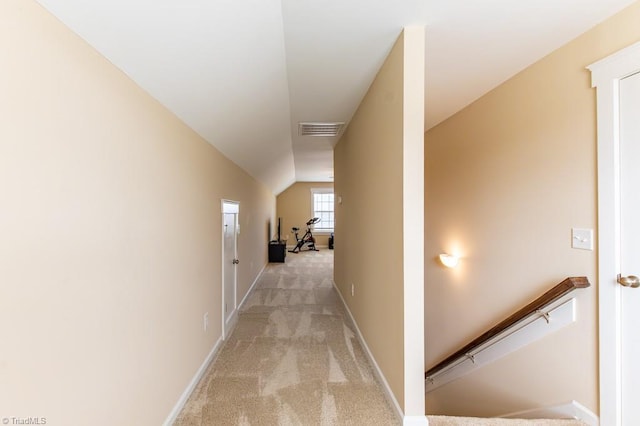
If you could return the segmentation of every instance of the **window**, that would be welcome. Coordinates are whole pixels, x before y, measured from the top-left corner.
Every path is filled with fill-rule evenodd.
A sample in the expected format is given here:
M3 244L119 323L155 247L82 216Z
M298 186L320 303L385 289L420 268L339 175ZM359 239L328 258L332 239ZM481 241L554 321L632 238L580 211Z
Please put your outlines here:
M319 232L325 232L327 233L334 232L335 219L334 212L334 194L332 188L318 188L314 189L311 189L312 201L312 217L317 217L322 220L314 226L314 231Z

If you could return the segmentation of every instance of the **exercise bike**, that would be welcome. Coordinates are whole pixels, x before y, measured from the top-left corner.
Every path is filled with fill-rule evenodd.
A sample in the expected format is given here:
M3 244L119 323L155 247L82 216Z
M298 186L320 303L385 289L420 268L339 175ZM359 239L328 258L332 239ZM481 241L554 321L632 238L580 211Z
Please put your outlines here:
M295 247L288 252L295 253L299 253L306 244L307 250L312 251L319 251L315 246L315 239L312 234L311 226L318 223L322 220L317 217L315 217L306 222L307 228L306 232L302 238L299 238L298 231L301 229L297 227L292 227L292 232L294 233L297 243Z

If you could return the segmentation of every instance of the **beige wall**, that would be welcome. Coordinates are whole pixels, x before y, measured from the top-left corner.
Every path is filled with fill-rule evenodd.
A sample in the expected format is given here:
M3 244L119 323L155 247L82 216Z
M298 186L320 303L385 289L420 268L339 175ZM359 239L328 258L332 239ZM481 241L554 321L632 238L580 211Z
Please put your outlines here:
M426 366L429 367L568 276L587 276L594 286L578 292L578 319L576 323L532 345L427 395L427 413L486 416L575 400L598 412L596 282L596 252L571 249L571 227L596 228L596 146L595 91L590 88L590 75L585 66L640 39L640 2L626 10L528 68L425 135L425 260L425 288ZM436 256L443 251L461 253L462 260L457 270L447 270L436 263Z
M422 121L417 121L418 131L413 141L411 137L416 117L402 113L424 106L422 97L416 103L412 96L405 96L407 92L421 93L419 87L410 85L415 79L406 79L407 56L418 54L424 59L424 47L412 45L414 41L424 41L424 32L416 35L412 33L408 42L405 34L401 35L393 48L334 151L335 195L343 200L336 205L335 283L346 301L364 338L402 410L408 415L424 415L422 368L422 321L416 321L420 326L417 336L407 335L404 320L407 286L403 253L407 242L403 235L405 227L413 224L404 222L404 173L416 173L412 175L422 182ZM411 390L411 396L406 396L405 363L405 337L414 337L419 346L419 364L413 374L418 380L417 390ZM418 266L420 273L418 280L410 282L420 290L419 306L422 307L422 253L420 244ZM412 152L418 159L418 171L405 164L405 154L411 157ZM408 195L422 207L422 191ZM417 394L420 401L419 407L406 405ZM421 215L415 228L420 236L423 219ZM422 120L422 113L418 110L418 120ZM354 296L350 294L354 284Z
M0 337L0 415L46 417L49 424L162 424L221 334L221 197L241 202L239 297L243 296L266 261L267 224L275 215L275 196L230 162L32 0L7 0L0 3L0 148ZM211 328L203 332L203 313L209 311Z
M295 237L291 230L292 226L300 228L299 235L301 239L306 229L306 222L311 218L312 212L311 188L333 188L333 183L319 182L297 182L289 187L277 196L276 205L276 216L282 219L281 226L281 239L288 239L287 245L295 245ZM329 234L325 234L314 232L317 246L327 246L328 242ZM273 234L275 235L277 231L274 227Z

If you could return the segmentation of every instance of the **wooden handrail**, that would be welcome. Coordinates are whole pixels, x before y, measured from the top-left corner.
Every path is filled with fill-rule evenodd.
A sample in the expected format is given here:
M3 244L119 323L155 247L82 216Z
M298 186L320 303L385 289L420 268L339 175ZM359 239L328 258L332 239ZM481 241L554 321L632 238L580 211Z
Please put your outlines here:
M515 313L499 323L469 343L428 370L425 374L425 379L435 373L441 370L447 365L466 355L524 319L561 298L576 289L589 287L590 283L586 277L569 277Z

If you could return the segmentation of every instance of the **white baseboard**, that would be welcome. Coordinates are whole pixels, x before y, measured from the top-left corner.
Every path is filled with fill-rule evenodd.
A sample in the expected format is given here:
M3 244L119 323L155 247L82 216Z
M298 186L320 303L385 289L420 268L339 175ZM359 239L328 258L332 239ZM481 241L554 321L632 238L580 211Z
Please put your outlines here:
M216 342L214 346L184 391L176 404L163 424L163 426L168 426L173 424L176 420L190 396L202 378L205 372L217 354L223 341L221 337Z
M247 300L260 278L266 268L267 264L265 264L261 270L257 275L250 287L239 304L234 311L231 316L224 325L225 329L224 330L223 340L226 340L231 334L235 328L237 324L239 317L239 313L242 307Z
M222 340L226 340L231 334L237 323L238 319L238 315L239 307L237 307L228 319L224 323L224 328L223 333Z
M502 418L539 419L573 419L580 420L591 426L598 426L599 422L599 418L585 406L574 400L560 404L521 411L498 416Z
M403 420L403 425L408 425L423 426L427 425L426 418L425 416L416 416L424 419L424 423L404 423L404 418L409 418L410 422L413 417L409 416L405 417L403 412L388 383L367 344L350 310L337 286L333 283L335 289L339 296L353 326L357 337L364 350L369 362L373 365L375 374L382 385L387 398L395 409L399 419Z
M403 426L428 426L428 422L427 417L423 415L424 416L405 416L403 419Z
M238 306L236 310L239 311L245 303L247 301L248 297L252 292L257 283L264 272L268 264L265 264L257 275L250 287Z
M217 341L212 349L181 396L171 412L163 424L163 426L168 426L173 424L184 407L188 399L203 376L206 370L215 358L223 342L223 337L221 336ZM230 335L233 330L234 329L238 319L238 312L244 304L255 287L261 276L266 268L267 264L265 264L254 280L249 289L236 309L233 315L229 320L226 335Z

